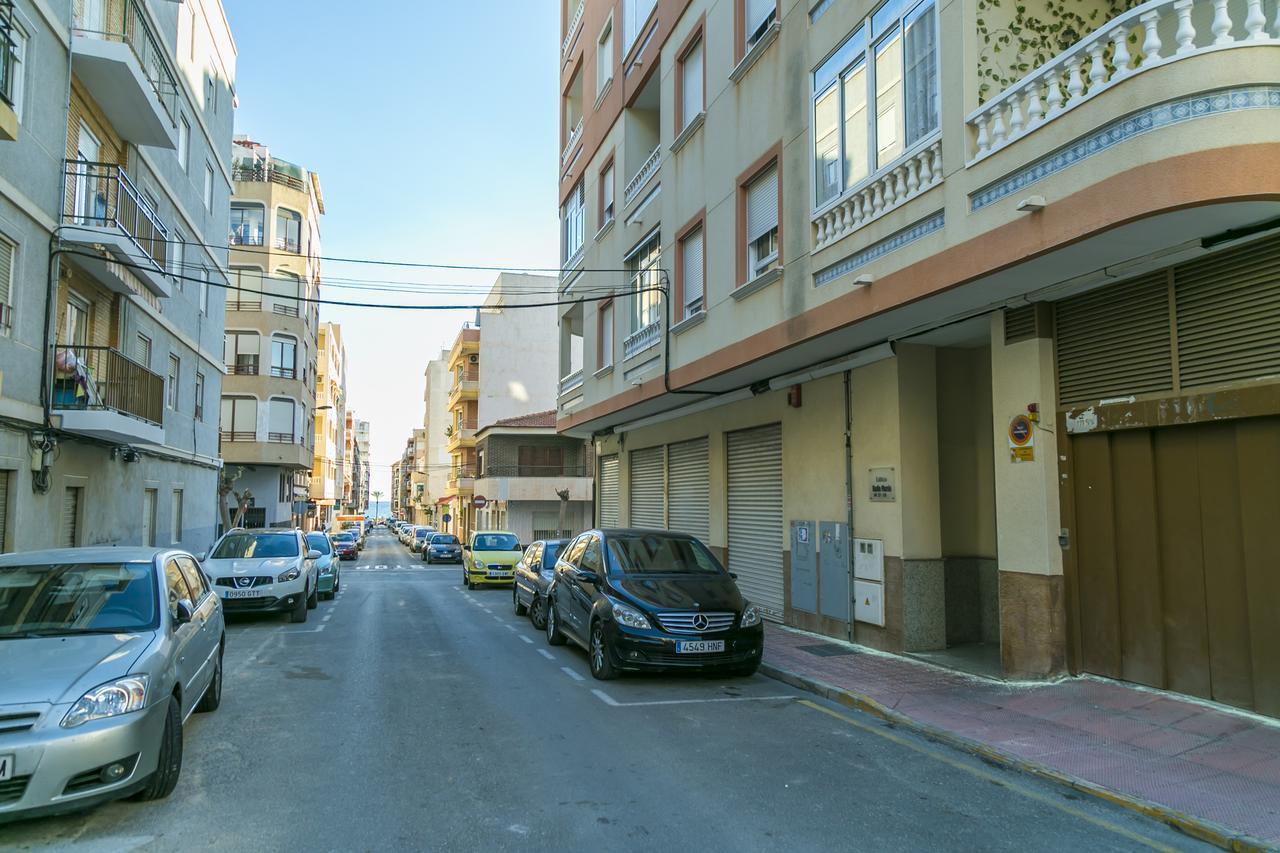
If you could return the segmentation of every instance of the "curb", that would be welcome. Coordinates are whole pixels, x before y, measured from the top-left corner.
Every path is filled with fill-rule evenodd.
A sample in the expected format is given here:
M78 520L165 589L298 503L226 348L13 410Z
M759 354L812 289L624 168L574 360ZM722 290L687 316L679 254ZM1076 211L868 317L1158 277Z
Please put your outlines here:
M1215 822L1201 819L1153 802L1107 788L1036 762L1020 758L985 744L918 720L887 707L868 696L762 662L759 672L774 679L814 694L851 709L869 714L886 722L955 748L995 765L1069 787L1073 790L1113 804L1169 825L1188 836L1236 853L1262 853L1275 848L1258 839L1242 834Z

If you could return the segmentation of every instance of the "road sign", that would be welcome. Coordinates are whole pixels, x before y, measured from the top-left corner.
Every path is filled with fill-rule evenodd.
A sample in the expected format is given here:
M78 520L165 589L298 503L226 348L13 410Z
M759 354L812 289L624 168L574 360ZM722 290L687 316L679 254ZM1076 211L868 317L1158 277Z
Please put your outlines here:
M482 495L475 495L472 500L473 507L477 509L482 509L486 507L488 503L488 501L486 497Z

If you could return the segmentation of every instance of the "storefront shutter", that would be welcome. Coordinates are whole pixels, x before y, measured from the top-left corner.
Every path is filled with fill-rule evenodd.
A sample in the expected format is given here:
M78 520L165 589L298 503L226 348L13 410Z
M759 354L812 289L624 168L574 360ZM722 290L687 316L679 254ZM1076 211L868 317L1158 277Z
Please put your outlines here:
M737 583L744 596L764 609L767 616L780 621L783 615L783 502L781 426L776 424L727 434L728 480L728 554L729 570L737 574Z
M6 540L8 503L8 499L10 479L10 472L6 470L0 470L0 553L6 552Z
M665 504L664 447L660 446L630 452L629 526L662 529L666 528Z
M619 523L619 462L617 454L599 457L599 480L597 485L598 523L601 528L617 527Z
M709 505L710 501L708 441L706 437L667 446L667 471L669 528L673 531L693 535L705 543L709 540Z
M64 497L62 513L60 544L64 547L76 547L78 543L78 531L77 526L81 487L69 487L64 490Z

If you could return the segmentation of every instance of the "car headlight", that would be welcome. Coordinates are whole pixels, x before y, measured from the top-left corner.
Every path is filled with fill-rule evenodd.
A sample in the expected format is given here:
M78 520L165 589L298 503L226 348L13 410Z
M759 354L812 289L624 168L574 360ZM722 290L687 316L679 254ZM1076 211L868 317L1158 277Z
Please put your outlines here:
M277 576L277 582L289 582L295 580L300 576L301 572L300 568L295 567Z
M741 627L750 627L761 623L761 616L759 608L752 604L748 604L743 612L741 622Z
M148 675L136 675L127 677L95 687L79 699L67 713L61 723L63 728L74 728L90 721L125 714L142 709L145 705Z
M624 604L614 602L612 606L612 612L615 620L627 627L642 629L650 629L651 625L645 616L635 609Z

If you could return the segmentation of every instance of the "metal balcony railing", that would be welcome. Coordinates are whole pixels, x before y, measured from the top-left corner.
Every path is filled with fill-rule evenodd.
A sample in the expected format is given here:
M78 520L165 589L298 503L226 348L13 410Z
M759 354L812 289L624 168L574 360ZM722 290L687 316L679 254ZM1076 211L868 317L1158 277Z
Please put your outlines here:
M232 375L245 375L256 376L259 372L259 363L260 357L256 355L246 355L242 354L236 356L234 363L226 365L227 372Z
M262 225L251 226L246 223L233 228L229 236L229 244L233 246L242 246L259 247L264 245L264 229Z
M268 443L291 444L296 443L296 438L293 433L275 432L268 432Z
M178 88L176 78L166 59L167 52L151 28L137 0L73 0L73 19L74 35L124 43L130 47L138 60L143 72L172 123L176 123L178 108Z
M131 416L155 425L162 425L164 406L164 378L108 346L60 345L53 346L53 366L51 407L56 410L104 409Z
M261 300L230 299L225 303L227 310L249 312L259 312L263 309Z
M270 370L272 377L281 378L292 379L296 378L296 369L291 367L277 366L273 365Z
M253 431L244 431L224 430L220 432L220 440L224 442L252 442L256 441L256 433Z
M273 313L284 316L295 317L299 317L299 311L297 303L287 302L289 303L273 302Z
M290 164L242 160L233 163L232 174L233 181L248 182L267 182L279 184L301 192L306 192L306 185L303 178L292 172L298 169Z
M11 106L13 105L13 84L12 77L15 58L14 52L16 44L13 37L14 25L13 21L14 11L13 0L0 0L0 100Z
M135 186L124 169L117 164L69 160L65 164L65 185L63 221L68 224L93 227L116 228L128 236L145 258L151 260L161 272L167 269L169 231Z

